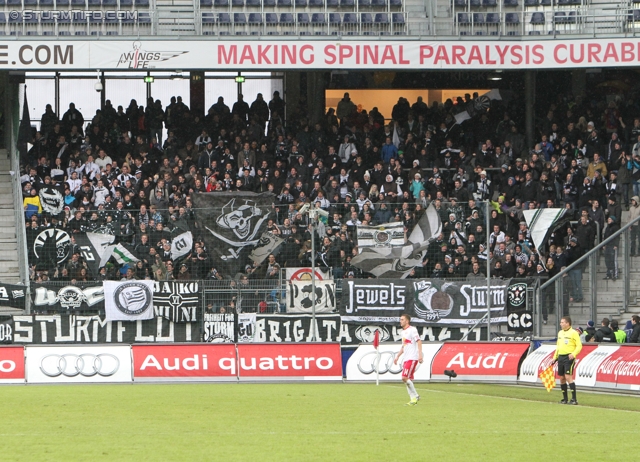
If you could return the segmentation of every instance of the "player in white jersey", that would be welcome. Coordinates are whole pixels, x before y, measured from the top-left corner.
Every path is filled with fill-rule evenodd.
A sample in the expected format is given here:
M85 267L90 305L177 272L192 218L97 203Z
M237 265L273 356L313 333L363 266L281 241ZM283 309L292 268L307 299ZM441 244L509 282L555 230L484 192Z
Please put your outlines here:
M404 358L402 374L402 379L406 386L410 397L410 401L407 405L416 405L420 397L416 391L412 381L414 377L414 373L419 363L423 362L422 342L416 328L410 325L411 318L408 314L403 314L400 319L400 324L402 328L402 347L395 357L394 364L397 364L400 357L404 352Z

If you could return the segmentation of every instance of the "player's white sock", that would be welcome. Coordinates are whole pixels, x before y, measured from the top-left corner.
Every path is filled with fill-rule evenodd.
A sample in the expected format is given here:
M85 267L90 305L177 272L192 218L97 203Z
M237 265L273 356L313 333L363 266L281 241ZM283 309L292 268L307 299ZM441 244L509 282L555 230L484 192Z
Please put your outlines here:
M418 395L413 383L411 380L407 380L406 384L410 398L416 398Z

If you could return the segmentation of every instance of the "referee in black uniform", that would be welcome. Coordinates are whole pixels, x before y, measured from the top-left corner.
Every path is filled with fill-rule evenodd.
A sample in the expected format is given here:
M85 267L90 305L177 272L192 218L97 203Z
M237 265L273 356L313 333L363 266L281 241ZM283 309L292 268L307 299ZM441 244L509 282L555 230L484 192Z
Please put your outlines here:
M561 387L563 394L563 398L559 403L566 404L577 405L576 392L576 388L573 379L575 360L582 348L582 344L578 332L571 327L572 322L570 316L564 316L560 322L561 329L558 334L557 347L554 357L554 362L557 362L558 366L557 370L560 377ZM568 402L568 388L570 388L572 393L572 399Z

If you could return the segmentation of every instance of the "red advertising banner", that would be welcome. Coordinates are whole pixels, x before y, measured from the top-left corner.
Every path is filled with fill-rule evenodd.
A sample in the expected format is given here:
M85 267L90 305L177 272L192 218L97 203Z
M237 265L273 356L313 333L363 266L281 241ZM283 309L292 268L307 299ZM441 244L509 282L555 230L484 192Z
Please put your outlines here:
M309 380L342 380L342 364L340 343L313 344L238 344L238 372L240 380L245 379L267 379L290 378Z
M636 390L640 390L640 348L636 346L626 346L622 345L619 349L606 358L602 362L598 367L596 377L596 386L601 386L615 384L616 388Z
M236 365L236 353L234 344L175 344L173 345L132 345L134 373L134 381L167 380L237 380Z
M575 379L576 375L576 371L579 364L585 357L597 348L597 344L583 344L583 347L575 362L573 372L573 378ZM542 362L538 370L538 374L547 368L551 365L553 361L553 357L555 353L555 348L554 351L546 358ZM558 368L557 363L553 365L554 375L558 379L561 377L558 375L557 368Z
M454 370L458 380L517 381L519 364L529 348L530 343L504 342L480 342L476 343L462 342L446 342L436 355L432 364L432 379L444 379L448 377L444 375L444 370Z
M20 383L25 381L25 362L24 347L0 347L0 383Z

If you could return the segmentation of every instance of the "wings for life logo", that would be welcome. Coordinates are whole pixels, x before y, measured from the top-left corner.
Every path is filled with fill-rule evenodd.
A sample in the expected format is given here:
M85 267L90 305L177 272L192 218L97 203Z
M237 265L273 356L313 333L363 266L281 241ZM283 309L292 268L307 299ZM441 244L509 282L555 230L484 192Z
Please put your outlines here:
M134 282L121 284L114 293L114 300L117 308L123 313L130 316L138 315L146 311L151 306L150 301L152 298L152 294L150 290L146 285Z
M132 46L132 50L121 54L118 62L117 67L124 67L132 69L145 68L154 68L156 63L164 62L181 55L188 53L188 51L152 51L143 49L141 41L135 41Z

